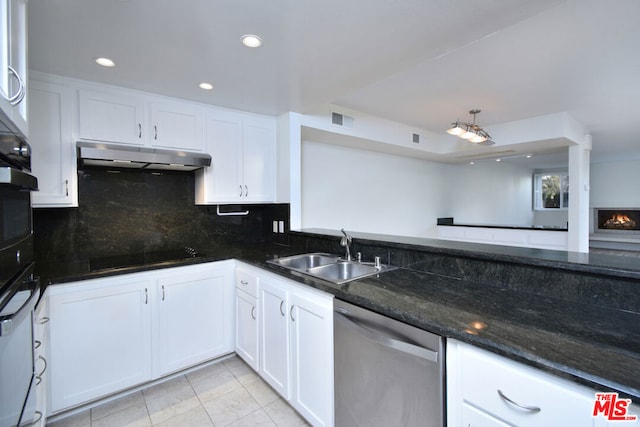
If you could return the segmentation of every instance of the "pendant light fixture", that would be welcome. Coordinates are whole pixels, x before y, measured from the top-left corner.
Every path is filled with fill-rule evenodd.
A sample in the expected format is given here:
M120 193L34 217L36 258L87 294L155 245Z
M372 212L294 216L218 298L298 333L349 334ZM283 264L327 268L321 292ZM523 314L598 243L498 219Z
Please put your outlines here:
M447 133L457 136L472 143L484 145L491 145L495 144L491 139L490 135L476 123L476 115L482 111L479 109L471 109L468 114L473 115L473 122L471 123L462 122L458 120L452 124L451 128L447 130Z

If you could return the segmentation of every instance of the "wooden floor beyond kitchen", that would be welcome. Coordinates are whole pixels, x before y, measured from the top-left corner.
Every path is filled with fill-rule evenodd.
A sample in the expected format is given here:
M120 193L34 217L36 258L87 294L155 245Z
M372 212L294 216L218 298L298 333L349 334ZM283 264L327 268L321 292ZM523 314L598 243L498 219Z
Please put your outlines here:
M94 427L159 426L192 427L201 426L279 426L308 426L306 422L249 367L237 355L220 362L202 368L74 415L46 424L52 427Z

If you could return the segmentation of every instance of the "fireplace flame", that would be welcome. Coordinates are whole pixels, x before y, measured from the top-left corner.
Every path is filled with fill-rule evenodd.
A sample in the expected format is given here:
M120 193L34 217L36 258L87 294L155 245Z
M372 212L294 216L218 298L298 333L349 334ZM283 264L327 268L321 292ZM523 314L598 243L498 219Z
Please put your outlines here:
M611 216L613 217L606 220L603 225L606 228L626 228L635 229L637 226L636 222L627 215L618 213Z

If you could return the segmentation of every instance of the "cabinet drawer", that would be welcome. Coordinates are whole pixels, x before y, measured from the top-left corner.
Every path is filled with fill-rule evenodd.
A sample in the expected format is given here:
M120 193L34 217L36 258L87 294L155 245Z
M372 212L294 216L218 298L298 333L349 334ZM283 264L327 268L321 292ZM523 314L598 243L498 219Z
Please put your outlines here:
M592 426L594 421L592 413L594 395L592 391L569 381L558 378L527 366L482 350L464 346L461 353L461 376L462 396L465 403L473 406L503 421L520 426L554 426L567 425Z
M237 269L236 274L236 288L241 289L248 294L254 297L257 297L257 277L241 269Z

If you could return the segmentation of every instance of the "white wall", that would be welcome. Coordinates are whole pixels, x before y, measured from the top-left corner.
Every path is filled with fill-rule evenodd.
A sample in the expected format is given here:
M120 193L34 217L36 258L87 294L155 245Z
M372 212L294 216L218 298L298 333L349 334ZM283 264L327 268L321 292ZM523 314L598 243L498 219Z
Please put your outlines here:
M481 163L474 165L451 165L341 146L308 141L303 141L302 149L302 228L327 228L410 236L434 237L437 217L454 216L456 222L497 224L531 224L533 217L531 206L532 171L507 164Z
M463 164L447 166L449 184L443 183L451 213L457 223L471 223L517 225L529 225L533 223L532 199L532 169L512 165L505 161L501 162L490 161L488 162L479 162L473 165Z
M410 236L425 236L432 232L437 217L447 214L442 199L441 178L444 172L441 164L341 146L304 141L302 145L302 228L316 227L334 229L344 228L348 230Z
M620 207L635 208L640 207L640 159L621 161L602 163L592 163L590 173L590 185L591 189L590 200L590 206L595 208L614 207Z

